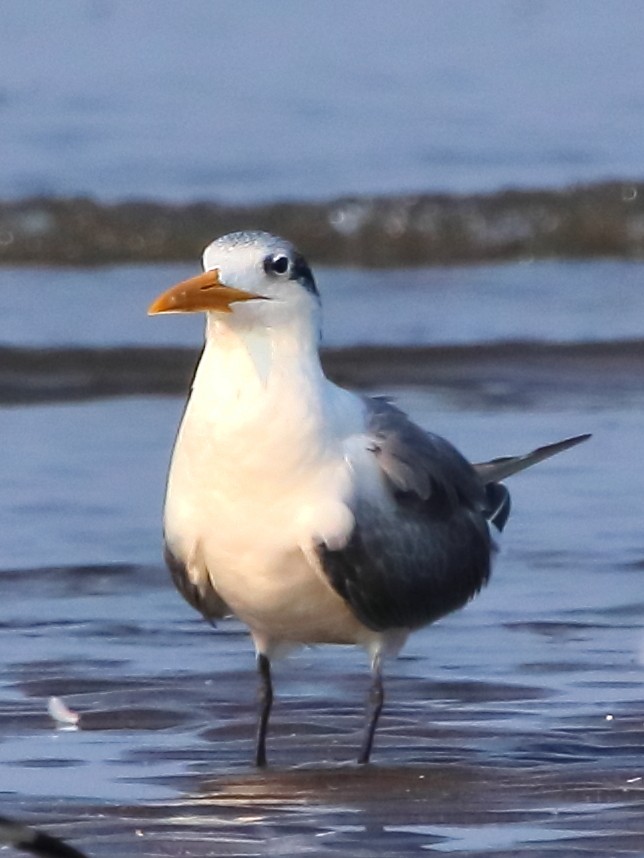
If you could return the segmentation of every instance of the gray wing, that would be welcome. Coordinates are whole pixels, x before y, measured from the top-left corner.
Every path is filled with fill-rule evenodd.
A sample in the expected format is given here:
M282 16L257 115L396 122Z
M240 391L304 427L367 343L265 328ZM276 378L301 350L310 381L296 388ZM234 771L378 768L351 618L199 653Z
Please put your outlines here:
M231 611L207 579L197 583L191 580L187 567L182 560L173 553L165 538L164 540L164 559L169 570L173 581L177 589L189 604L203 615L205 619L214 625L214 620L230 615Z
M393 503L383 506L359 491L352 505L356 524L346 547L337 551L321 545L318 550L322 567L331 584L365 625L379 631L394 627L413 628L426 624L460 607L479 591L489 578L492 544L486 520L496 517L502 525L507 517L508 497L506 489L496 484L489 490L470 464L443 438L423 431L409 420L405 414L381 398L365 398L367 434L374 440L372 450Z

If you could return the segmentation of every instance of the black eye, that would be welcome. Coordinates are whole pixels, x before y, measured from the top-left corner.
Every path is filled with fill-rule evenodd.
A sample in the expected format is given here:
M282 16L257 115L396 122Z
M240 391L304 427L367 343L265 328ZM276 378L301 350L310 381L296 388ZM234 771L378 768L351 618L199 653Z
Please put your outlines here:
M278 275L283 275L289 272L290 266L290 262L288 257L282 254L279 254L267 257L264 264L264 267L267 273Z

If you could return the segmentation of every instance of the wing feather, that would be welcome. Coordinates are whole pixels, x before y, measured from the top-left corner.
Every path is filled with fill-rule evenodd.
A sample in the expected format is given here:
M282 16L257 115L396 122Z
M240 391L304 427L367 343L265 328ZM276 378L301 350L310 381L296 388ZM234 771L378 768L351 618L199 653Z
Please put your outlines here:
M428 623L466 603L488 581L492 543L486 519L488 500L484 485L470 464L445 439L425 432L409 420L404 413L382 398L365 398L366 429L375 463L380 472L384 495L377 497L358 483L351 506L356 524L346 546L339 550L332 550L323 545L318 548L321 565L329 581L365 625L379 631L394 627L415 628Z

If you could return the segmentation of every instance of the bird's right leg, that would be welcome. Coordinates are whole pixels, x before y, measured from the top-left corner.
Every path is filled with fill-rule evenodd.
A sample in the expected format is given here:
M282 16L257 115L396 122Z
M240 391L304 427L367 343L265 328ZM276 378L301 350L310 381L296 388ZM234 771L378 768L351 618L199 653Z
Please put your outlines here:
M367 705L365 729L361 749L358 758L358 764L368 764L370 757L375 733L379 717L383 707L384 701L384 692L382 674L382 668L380 655L376 655L373 660L372 667L372 680Z
M257 732L255 762L256 766L262 768L267 765L266 752L266 736L273 699L270 659L260 651L257 655L257 664L259 676L259 718Z

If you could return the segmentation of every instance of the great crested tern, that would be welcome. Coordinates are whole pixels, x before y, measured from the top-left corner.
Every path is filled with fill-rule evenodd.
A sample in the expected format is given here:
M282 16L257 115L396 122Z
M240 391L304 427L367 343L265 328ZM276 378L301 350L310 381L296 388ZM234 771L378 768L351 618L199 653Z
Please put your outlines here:
M288 241L262 231L232 233L216 240L203 251L203 273L172 287L153 301L148 313L206 312L205 344L175 443L168 478L164 517L165 557L175 583L188 602L210 620L234 614L249 628L256 650L260 684L260 707L255 756L257 766L266 765L266 735L272 703L271 659L297 644L359 644L370 655L372 678L359 761L368 762L383 701L382 660L399 652L411 632L466 604L488 580L495 546L493 533L502 530L510 510L509 492L499 481L587 438L584 434L525 454L473 466L447 441L420 428L384 398L362 396L339 387L325 377L319 355L321 310L319 293L307 262Z

